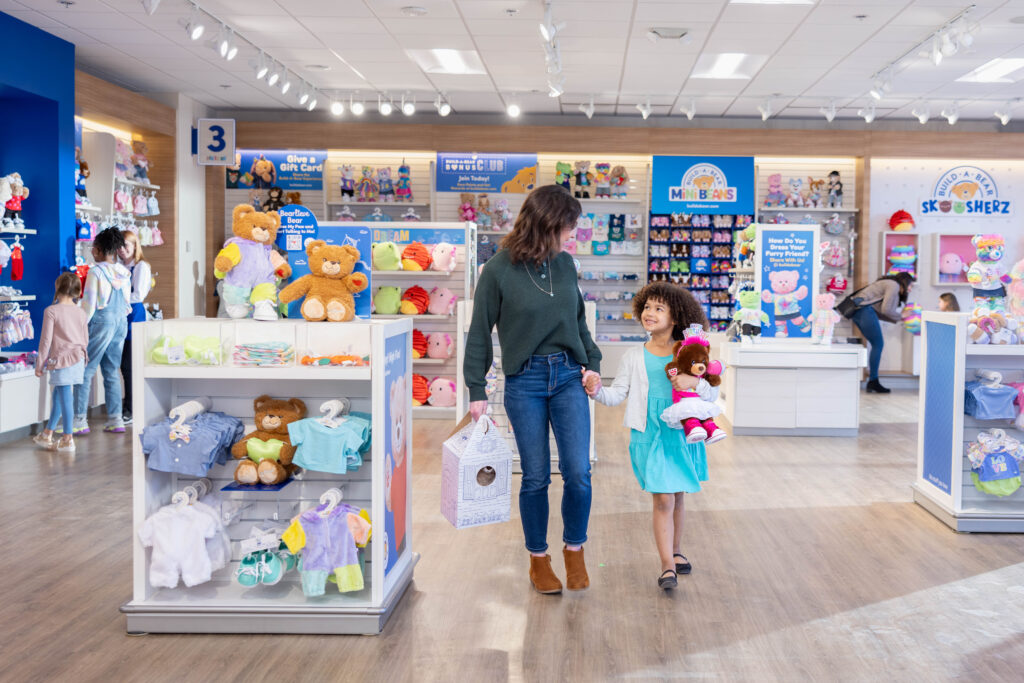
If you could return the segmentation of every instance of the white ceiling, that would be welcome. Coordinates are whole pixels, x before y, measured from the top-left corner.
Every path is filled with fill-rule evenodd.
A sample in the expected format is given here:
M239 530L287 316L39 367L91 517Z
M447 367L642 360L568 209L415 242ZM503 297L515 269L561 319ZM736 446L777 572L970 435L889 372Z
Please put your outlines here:
M867 103L872 74L916 45L970 4L967 0L819 0L811 5L736 5L723 0L553 0L554 19L568 24L559 37L567 92L558 100L547 97L544 51L538 29L544 10L542 0L204 0L199 5L325 93L376 100L377 91L398 98L407 92L416 96L420 116L434 116L430 103L438 90L448 94L456 112L498 113L513 99L528 113L581 115L577 105L594 97L597 113L637 116L636 103L650 98L654 116L666 116L695 98L699 117L758 117L757 106L769 95L777 116L808 118L834 98L840 118L852 118ZM205 44L211 28L200 42L190 42L178 22L190 12L186 0L163 0L154 16L147 16L139 0L77 0L68 8L53 0L0 0L0 10L74 43L80 67L142 92L181 92L217 109L298 109L294 88L287 96L256 81L249 63L256 53L245 45L235 60L227 63ZM959 83L954 80L995 57L1024 57L1024 25L1009 20L1024 15L1024 0L976 0L971 19L981 25L972 47L944 60L939 68L915 53L898 65L893 91L877 104L878 119L908 119L915 104L927 99L934 118L955 99L963 119L991 119L994 106L1010 98L1024 98L1024 81L1001 84ZM476 49L489 73L471 76L425 74L403 50L431 48ZM750 80L693 79L691 73L700 53L743 52L767 57L764 67ZM653 26L688 28L692 40L650 42L644 35ZM424 17L406 17L400 8L414 4L428 9ZM310 70L313 64L329 66L328 71Z

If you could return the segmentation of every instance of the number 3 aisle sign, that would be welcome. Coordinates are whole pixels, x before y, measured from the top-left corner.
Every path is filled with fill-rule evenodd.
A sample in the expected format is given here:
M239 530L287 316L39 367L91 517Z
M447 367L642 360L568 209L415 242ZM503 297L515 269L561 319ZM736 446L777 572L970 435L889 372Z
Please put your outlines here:
M198 165L233 165L235 157L235 119L198 119L196 152Z

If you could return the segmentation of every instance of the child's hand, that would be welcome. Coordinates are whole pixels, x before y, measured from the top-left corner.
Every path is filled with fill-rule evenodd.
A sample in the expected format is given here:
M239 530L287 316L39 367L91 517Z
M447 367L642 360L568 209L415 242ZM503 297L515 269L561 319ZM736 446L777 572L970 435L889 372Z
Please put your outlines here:
M696 388L699 378L688 374L677 374L671 381L673 388L677 391L691 391Z
M601 387L601 382L599 374L590 370L582 370L583 375L582 382L588 396L593 397L597 394Z
M42 367L36 367L34 372L36 377L42 377L44 373Z

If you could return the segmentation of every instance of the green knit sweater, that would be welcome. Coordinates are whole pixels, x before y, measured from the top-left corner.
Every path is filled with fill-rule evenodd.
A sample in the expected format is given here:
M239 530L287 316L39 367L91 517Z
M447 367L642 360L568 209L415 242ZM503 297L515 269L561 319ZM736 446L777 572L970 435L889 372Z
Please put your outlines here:
M577 275L572 257L566 253L561 253L550 261L550 274L543 265L540 269L531 264L512 264L506 252L501 250L485 264L474 295L472 320L465 347L463 370L471 401L486 400L486 375L493 359L491 334L496 324L502 357L502 371L507 376L517 374L532 355L547 355L566 351L585 368L599 372L601 354L590 334L586 323L584 303L577 284Z

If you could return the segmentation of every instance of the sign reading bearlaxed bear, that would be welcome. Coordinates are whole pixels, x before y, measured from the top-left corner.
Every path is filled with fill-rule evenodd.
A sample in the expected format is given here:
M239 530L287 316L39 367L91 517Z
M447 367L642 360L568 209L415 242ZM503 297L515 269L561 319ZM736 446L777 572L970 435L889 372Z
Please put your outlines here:
M762 309L769 316L769 324L762 327L762 335L769 337L811 337L812 324L808 319L812 311L815 296L819 288L819 231L817 225L757 225L756 250L758 267L755 276L756 289L761 293Z
M973 218L1002 217L1012 215L1012 203L1008 197L1000 196L998 185L990 173L976 166L961 165L944 172L937 180L929 196L921 201L921 213L928 216Z
M436 173L436 191L441 192L485 192L526 194L533 190L536 185L538 163L536 154L499 154L453 153L438 152L437 156Z
M754 157L711 157L654 155L652 169L652 193L651 212L658 214L684 213L692 214L754 214Z

